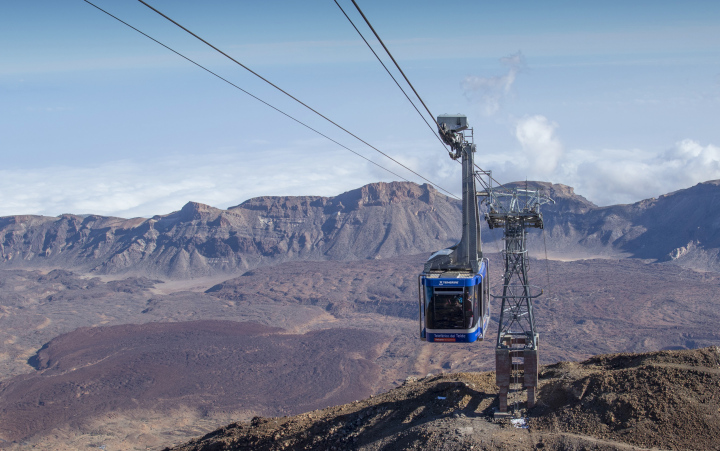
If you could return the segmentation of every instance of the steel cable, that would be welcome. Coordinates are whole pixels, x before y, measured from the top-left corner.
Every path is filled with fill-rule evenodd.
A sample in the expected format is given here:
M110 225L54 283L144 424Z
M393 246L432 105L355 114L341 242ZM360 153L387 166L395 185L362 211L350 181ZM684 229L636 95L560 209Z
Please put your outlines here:
M143 0L137 0L155 12L213 49L281 92L303 106L353 137L364 144L376 151L405 169L453 197L459 199L453 193L428 179L367 142L314 109L287 92L222 51L188 29L147 3Z
M281 110L277 108L233 83L189 58L166 45L124 21L87 0L82 0L123 24L143 35L193 64L232 86L283 115L323 137L371 163L397 177L405 181L410 182L407 179L388 169L340 143Z
M384 49L413 91L435 123L439 128L439 124L413 86L378 34L356 2L355 0L351 0L352 2ZM424 121L431 129L444 147L445 145L442 140L432 128L410 98L391 73L365 38L345 12L343 8L339 4L337 0L334 1L358 33L365 43L388 73L396 84ZM490 177L499 187L503 185L495 179ZM476 164L474 166L482 172L486 172Z
M367 18L358 5L355 0L351 0L354 5L365 21L366 23L387 53L397 68L422 104L428 113L439 128L437 121L428 108L411 83L405 74L402 70L399 65L381 39L378 34L372 26Z
M397 80L392 74L376 52L375 51L342 7L337 0L333 0L338 7L356 31L358 34L380 63L388 74L392 79L419 115L439 141L445 150L447 150L445 144L437 133L437 132L429 123L402 87Z

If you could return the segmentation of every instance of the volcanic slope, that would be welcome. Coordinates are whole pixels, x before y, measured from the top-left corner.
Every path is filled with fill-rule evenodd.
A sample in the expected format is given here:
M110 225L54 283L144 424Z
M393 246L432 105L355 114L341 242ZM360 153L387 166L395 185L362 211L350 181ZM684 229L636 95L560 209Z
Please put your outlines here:
M380 375L380 367L374 362L390 337L356 329L327 329L299 335L259 324L224 321L187 322L83 328L53 339L30 360L39 371L0 382L0 439L5 442L24 440L39 432L67 426L101 435L102 427L93 428L92 424L107 415L119 415L128 410L140 410L167 414L186 409L198 410L209 416L230 412L241 416L247 412L272 414L295 413L339 404L370 395Z
M530 188L540 188L555 200L555 204L546 204L541 207L545 223L544 238L539 238L540 232L531 230L531 234L538 237L529 247L536 252L543 252L545 244L550 255L558 259L586 258L593 256L617 257L626 256L663 262L671 262L694 269L720 271L720 180L712 180L654 198L643 200L633 204L598 207L575 193L571 187L543 182L526 182ZM501 234L491 234L484 240L497 239ZM525 183L512 183L507 186L525 186Z
M482 450L511 449L544 449L557 450L580 449L611 450L652 449L705 450L720 449L720 348L712 347L689 351L668 351L640 354L622 354L598 356L580 363L559 363L541 368L538 406L525 413L529 428L512 427L509 420L493 420L490 412L497 405L493 373L458 373L408 380L403 386L369 399L289 417L255 418L249 423L234 423L196 440L166 450L189 451L312 449L317 450L346 449L375 450L395 449Z
M249 405L242 411L233 411L208 404L222 379L217 371L233 372L217 354L231 353L211 344L233 341L232 336L207 332L176 336L167 322L185 323L188 328L198 320L251 321L287 331L273 338L252 338L270 343L283 337L325 337L316 352L353 352L363 343L382 341L377 355L368 353L368 365L376 365L379 372L368 379L370 395L391 389L411 375L417 377L449 371L460 372L492 370L494 363L492 342L446 346L418 341L416 275L427 255L343 262L292 262L251 270L244 275L193 291L167 292L174 283L135 278L103 282L100 277L86 278L59 269L42 275L39 271L0 270L0 370L9 398L0 398L0 409L7 418L22 417L25 441L41 448L78 449L95 443L108 445L158 446L175 436L178 442L230 423L285 408L282 399ZM646 264L636 259L567 261L530 261L532 283L547 285L545 295L535 300L535 315L540 336L540 356L543 363L584 359L593 354L691 348L720 344L720 313L717 308L720 275L712 272L702 273L669 264ZM135 382L144 374L151 378L175 373L180 363L200 370L193 376L209 382L186 385L182 404L171 386L164 392ZM273 359L236 362L266 378L269 385L282 382L285 347ZM333 333L347 329L359 330L358 342L338 351ZM500 256L487 254L491 261L492 292L498 292ZM166 371L150 365L140 372L136 366L157 354L159 363L170 359ZM79 414L78 420L67 421L57 406L68 405ZM86 339L95 330L113 330L110 340ZM497 329L497 302L492 300L491 340ZM32 386L37 398L21 397L20 386ZM310 371L313 359L301 359L299 372ZM53 368L51 355L68 370L61 375ZM78 387L91 387L96 391L77 397ZM179 406L160 412L147 407L154 405ZM253 384L246 387L243 396L251 396ZM48 392L59 404L46 402ZM217 370L207 364L219 358ZM25 363L32 355L35 369ZM75 350L71 354L59 352L60 348ZM119 352L116 343L126 343Z
M612 352L641 352L653 350L694 348L720 344L720 312L717 308L720 289L720 275L714 272L700 272L668 264L647 264L635 259L598 259L563 262L531 259L529 272L532 283L544 287L544 295L534 300L534 313L541 340L541 358L544 363L584 359L591 355ZM257 268L239 277L227 280L207 290L204 294L235 303L238 309L256 304L310 306L322 308L337 318L348 318L365 313L381 314L388 330L393 330L402 318L418 323L417 275L425 259L423 255L373 261L335 262L289 262L275 267ZM435 346L427 350L427 370L481 370L486 362L494 362L491 352L484 354L484 346ZM496 254L485 253L490 260L489 280L492 294L501 294L501 256ZM491 299L491 340L497 331L498 301ZM416 327L410 338L415 341L418 333ZM472 358L478 351L484 358Z

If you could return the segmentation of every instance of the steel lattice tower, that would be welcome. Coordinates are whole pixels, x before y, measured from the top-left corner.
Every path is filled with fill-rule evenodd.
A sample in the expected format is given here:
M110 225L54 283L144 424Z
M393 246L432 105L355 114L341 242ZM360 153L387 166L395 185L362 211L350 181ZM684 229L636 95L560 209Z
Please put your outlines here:
M520 211L512 207L516 202L511 202L511 209L499 213L491 204L490 212L486 216L490 228L503 227L505 246L503 251L504 265L502 302L499 323L497 346L502 348L503 342L508 337L515 339L525 339L529 348L536 348L535 337L536 335L532 305L532 298L540 296L531 294L527 271L528 267L528 256L526 246L526 227L543 228L542 216L537 208L530 209L526 208ZM513 190L513 201L518 196L517 190Z
M544 228L540 205L552 201L549 197L542 195L539 190L533 190L517 188L493 188L491 172L479 173L487 176L485 195L488 208L486 219L490 229L502 228L505 246L502 252L504 262L503 287L500 313L496 346L496 382L500 390L500 402L499 411L502 415L507 412L507 397L512 375L519 379L519 371L523 372L523 385L527 390L527 408L534 407L537 383L538 363L538 335L535 328L532 299L542 295L542 289L531 287L528 277L528 255L526 245L526 228Z

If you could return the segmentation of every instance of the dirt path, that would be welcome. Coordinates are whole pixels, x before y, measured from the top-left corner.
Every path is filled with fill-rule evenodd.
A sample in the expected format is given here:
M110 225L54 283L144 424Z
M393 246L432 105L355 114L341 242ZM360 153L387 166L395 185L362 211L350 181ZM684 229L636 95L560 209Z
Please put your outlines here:
M654 447L650 448L640 447L617 441L596 438L591 436L568 433L533 433L534 438L532 442L539 443L543 443L546 445L552 443L570 448L574 445L583 449L604 449L624 451L663 451L663 449Z

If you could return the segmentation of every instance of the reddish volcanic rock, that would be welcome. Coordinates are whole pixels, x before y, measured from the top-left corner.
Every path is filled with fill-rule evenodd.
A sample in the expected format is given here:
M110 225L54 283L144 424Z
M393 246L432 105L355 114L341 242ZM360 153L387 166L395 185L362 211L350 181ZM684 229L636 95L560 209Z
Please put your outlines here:
M79 425L86 419L107 413L140 408L169 411L181 407L188 407L205 413L242 410L266 414L296 413L351 401L369 395L381 369L373 362L388 336L352 329L329 329L298 335L282 333L282 329L255 324L226 321L198 321L179 323L153 323L79 329L51 340L30 361L39 370L33 374L18 376L0 383L0 438L8 441L17 440L66 424Z

